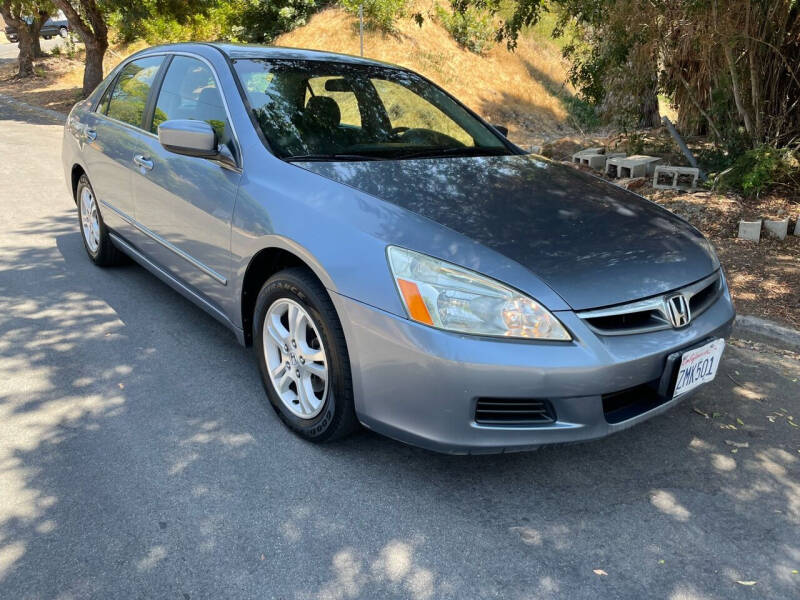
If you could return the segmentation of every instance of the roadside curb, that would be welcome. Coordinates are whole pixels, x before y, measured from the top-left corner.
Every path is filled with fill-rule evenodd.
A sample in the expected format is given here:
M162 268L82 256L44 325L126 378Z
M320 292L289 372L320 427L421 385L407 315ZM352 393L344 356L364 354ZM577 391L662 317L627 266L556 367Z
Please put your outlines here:
M44 108L29 104L6 95L0 93L0 104L5 104L19 108L46 118L51 119L57 122L57 124L64 124L66 120L67 115L54 110Z
M781 325L772 321L749 315L737 315L734 321L733 328L733 334L737 337L753 337L758 338L763 341L796 351L800 351L800 331Z

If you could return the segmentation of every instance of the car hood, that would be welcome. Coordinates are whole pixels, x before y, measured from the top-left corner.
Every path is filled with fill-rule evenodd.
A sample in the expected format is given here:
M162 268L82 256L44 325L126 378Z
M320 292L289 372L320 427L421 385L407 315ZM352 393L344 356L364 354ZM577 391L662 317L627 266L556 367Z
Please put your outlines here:
M303 168L417 213L468 237L532 270L575 310L619 304L673 290L710 274L719 265L711 246L697 230L668 211L631 192L570 167L531 155L515 156L350 162L319 162L297 163Z

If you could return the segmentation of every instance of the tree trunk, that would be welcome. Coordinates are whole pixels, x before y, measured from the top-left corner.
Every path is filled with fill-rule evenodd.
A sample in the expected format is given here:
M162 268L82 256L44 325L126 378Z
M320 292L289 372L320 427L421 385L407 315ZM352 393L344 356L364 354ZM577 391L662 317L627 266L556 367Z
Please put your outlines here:
M728 65L731 78L732 90L736 107L738 112L744 123L747 133L755 140L755 135L752 120L742 96L741 88L739 83L739 79L731 47L727 43L723 43L723 51Z
M83 81L83 94L85 98L103 81L103 59L108 46L107 40L87 40L85 43L86 54L85 61L85 67Z
M103 78L103 59L108 46L108 29L102 7L98 5L96 0L81 0L77 2L73 0L52 0L53 4L63 11L73 30L77 31L84 43L86 52L83 85L83 94L86 98L101 82Z
M32 54L34 58L42 58L44 54L41 48L40 39L40 32L46 18L45 19L35 18L29 28L31 36L31 42Z
M642 128L652 128L660 126L660 118L658 97L655 88L644 93L641 99L640 115L638 127Z
M21 78L34 76L33 61L33 46L30 31L26 25L17 29L19 53L18 61L19 67L17 76Z

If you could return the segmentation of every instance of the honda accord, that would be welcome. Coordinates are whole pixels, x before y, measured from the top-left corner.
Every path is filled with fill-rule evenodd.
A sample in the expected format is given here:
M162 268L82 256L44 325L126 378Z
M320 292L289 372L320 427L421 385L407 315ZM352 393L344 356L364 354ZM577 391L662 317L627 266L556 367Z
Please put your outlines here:
M450 453L501 452L601 437L643 421L677 404L715 376L734 314L723 271L711 244L687 222L636 194L517 147L503 133L427 79L405 68L349 56L296 49L193 43L150 48L125 59L88 98L70 111L63 140L63 163L88 258L100 267L130 257L230 328L242 344L253 346L268 401L286 425L305 439L320 442L338 439L362 426L408 443Z

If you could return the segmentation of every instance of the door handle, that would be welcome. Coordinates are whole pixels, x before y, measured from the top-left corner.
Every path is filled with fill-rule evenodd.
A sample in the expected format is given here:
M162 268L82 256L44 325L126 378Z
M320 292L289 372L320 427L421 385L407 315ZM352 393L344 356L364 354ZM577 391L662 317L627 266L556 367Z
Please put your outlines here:
M88 142L91 143L95 141L97 137L97 133L95 130L91 129L87 129L85 132L85 137Z
M134 155L133 161L136 165L143 169L148 171L152 169L154 165L153 161L144 157L143 155Z

